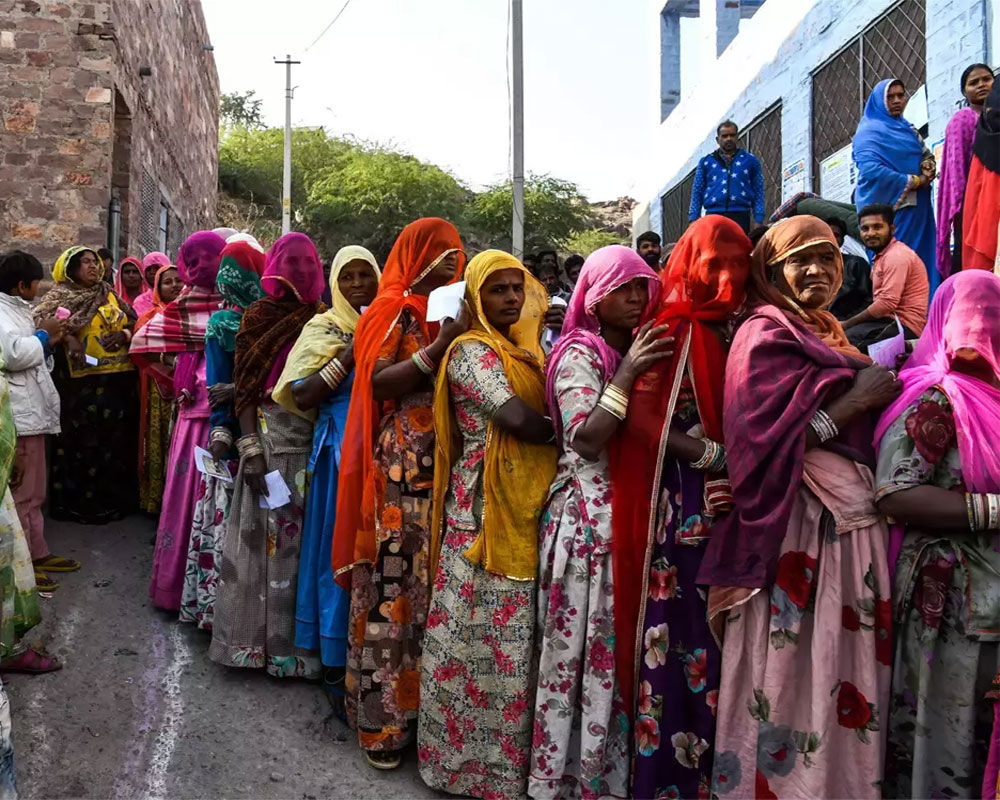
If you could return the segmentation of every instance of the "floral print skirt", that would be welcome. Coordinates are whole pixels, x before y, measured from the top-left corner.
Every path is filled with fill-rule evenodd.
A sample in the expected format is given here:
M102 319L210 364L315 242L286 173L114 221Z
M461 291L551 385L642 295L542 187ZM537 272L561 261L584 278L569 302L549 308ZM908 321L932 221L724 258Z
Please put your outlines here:
M202 474L202 494L195 507L188 550L181 607L179 617L180 621L196 624L201 630L212 631L219 570L234 487L233 483Z
M747 602L729 610L724 637L712 794L727 798L880 798L891 671L891 606L887 556L887 530L871 502L870 525L848 529L836 526L833 515L804 484L796 497L771 590L759 590ZM870 483L851 488L857 497L873 497Z
M595 533L578 483L571 481L558 488L550 497L540 521L540 577L538 599L539 676L534 709L534 724L528 794L537 800L566 797L627 797L629 742L627 717L615 676L612 559L607 547L595 546Z
M418 744L420 774L427 786L455 794L484 798L517 798L525 792L532 736L531 715L535 677L533 646L536 582L518 581L487 572L462 556L476 538L476 531L454 527L448 520L425 635L421 685Z

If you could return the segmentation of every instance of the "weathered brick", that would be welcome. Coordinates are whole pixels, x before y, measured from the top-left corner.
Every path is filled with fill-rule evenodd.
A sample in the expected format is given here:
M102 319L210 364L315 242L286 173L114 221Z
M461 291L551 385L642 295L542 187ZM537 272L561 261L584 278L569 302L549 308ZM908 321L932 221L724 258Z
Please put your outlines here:
M6 164L18 166L29 163L32 159L31 154L23 152L7 152L4 156L4 163Z
M6 130L25 133L34 131L36 121L40 106L38 102L24 102L14 101L8 106L8 110L4 115L4 126Z
M17 240L23 240L36 241L42 239L43 233L42 229L39 225L25 224L14 224L11 228L11 238Z
M26 217L33 218L50 218L54 217L58 214L58 210L53 204L28 200L22 203L22 212Z
M59 154L74 155L78 155L83 151L86 146L85 140L81 139L67 139L60 143L58 150Z
M34 67L46 67L50 65L52 60L52 55L46 52L32 51L27 53L27 63Z
M28 50L37 50L40 46L40 37L38 33L34 33L18 30L15 35L15 44L19 49Z
M13 31L0 31L0 48L15 48L15 37Z
M64 30L64 24L59 20L42 17L27 17L18 22L18 27L26 31L35 32L60 32Z
M110 103L112 98L111 88L95 87L88 90L85 97L86 103L101 104Z

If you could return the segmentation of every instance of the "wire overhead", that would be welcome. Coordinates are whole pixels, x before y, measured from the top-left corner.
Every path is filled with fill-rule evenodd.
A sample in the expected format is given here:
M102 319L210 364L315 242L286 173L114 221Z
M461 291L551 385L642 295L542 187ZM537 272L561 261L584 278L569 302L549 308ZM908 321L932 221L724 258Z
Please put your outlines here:
M336 22L344 12L349 5L351 0L346 0L346 1L339 11L331 21L321 32L309 46L305 48L304 52L308 52L311 48L317 44L327 32Z

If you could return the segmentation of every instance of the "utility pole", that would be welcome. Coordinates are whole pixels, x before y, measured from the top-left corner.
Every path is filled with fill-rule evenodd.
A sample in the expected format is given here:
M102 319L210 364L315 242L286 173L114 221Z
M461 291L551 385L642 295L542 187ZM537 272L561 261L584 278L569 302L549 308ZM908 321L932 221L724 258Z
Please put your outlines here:
M511 23L512 61L512 179L513 199L512 244L513 255L520 260L523 256L524 240L524 134L523 111L523 54L522 31L523 15L522 0L510 0L512 5Z
M291 106L293 91L291 80L291 68L293 64L300 64L300 61L292 61L290 55L286 55L286 61L274 60L276 64L283 64L286 68L286 90L285 113L284 146L283 180L282 217L282 235L290 232L291 200Z

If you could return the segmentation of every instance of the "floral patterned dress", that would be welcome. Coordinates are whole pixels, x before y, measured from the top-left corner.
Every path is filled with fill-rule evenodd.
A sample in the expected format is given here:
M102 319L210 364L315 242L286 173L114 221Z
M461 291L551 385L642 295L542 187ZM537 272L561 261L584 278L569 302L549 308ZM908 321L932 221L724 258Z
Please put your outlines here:
M419 697L422 644L429 600L428 573L430 511L434 469L433 382L426 377L414 390L388 407L375 438L377 562L353 567L348 632L346 707L349 723L358 730L360 746L367 751L399 751L414 739ZM405 311L384 340L377 360L392 363L404 362L427 343L417 321Z
M703 474L676 460L666 460L663 464L654 540L648 544L642 618L642 641L635 672L638 680L632 795L641 798L692 798L708 796L714 755L715 722L720 676L720 653L708 625L706 592L695 583L707 541L709 520L703 517ZM681 383L671 427L697 438L704 436L690 379L685 377Z
M536 581L513 580L487 571L463 558L481 528L483 506L482 473L489 420L514 395L496 352L481 342L467 341L456 345L447 364L449 386L463 445L462 456L453 464L445 507L445 529L425 636L418 737L420 775L431 788L482 798L521 797L526 785L531 737L531 703L535 680L533 646Z
M532 798L627 796L629 746L627 717L615 677L611 535L611 496L606 453L595 462L588 462L567 446L561 455L549 497L540 520L540 570L537 632L540 648L538 684L534 707L534 728L528 793ZM569 441L596 406L604 386L598 355L588 348L576 345L567 348L559 364L554 387L565 439Z
M949 533L910 527L906 531L895 574L896 649L888 730L888 750L885 783L885 797L979 798L993 724L993 705L985 699L998 668L1000 629L1000 555L994 547L994 535L975 535L964 529ZM965 493L954 420L949 399L939 388L929 389L891 424L881 442L877 474L878 498L924 484Z
M873 476L868 468L820 447L805 453L803 481L798 490L781 546L774 584L769 590L748 590L748 600L730 609L725 625L711 794L727 798L880 798L891 671L891 590L887 561L888 531L874 504Z

